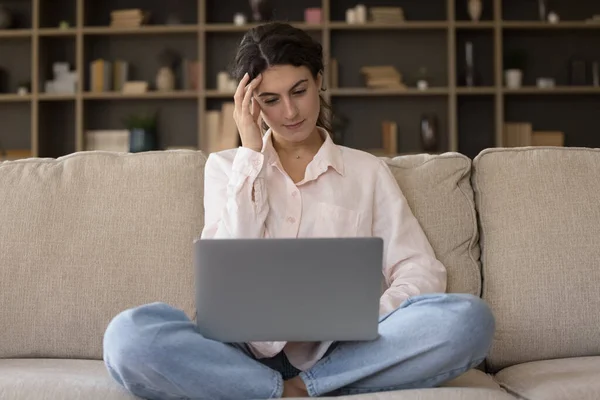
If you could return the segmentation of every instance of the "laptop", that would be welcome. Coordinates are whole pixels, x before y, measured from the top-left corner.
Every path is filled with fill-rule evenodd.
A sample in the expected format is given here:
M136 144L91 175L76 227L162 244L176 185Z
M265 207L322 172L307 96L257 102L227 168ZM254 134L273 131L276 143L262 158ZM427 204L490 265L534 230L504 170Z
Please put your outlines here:
M284 238L262 239L197 239L194 243L194 259L197 315L196 320L198 330L205 338L227 343L241 343L253 341L368 341L378 337L379 304L383 279L382 269L383 243L382 238Z

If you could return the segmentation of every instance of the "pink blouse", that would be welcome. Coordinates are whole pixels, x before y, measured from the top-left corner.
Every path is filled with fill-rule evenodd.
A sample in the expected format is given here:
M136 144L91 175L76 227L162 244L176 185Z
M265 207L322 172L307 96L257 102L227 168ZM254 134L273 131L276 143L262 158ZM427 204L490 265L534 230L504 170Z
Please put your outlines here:
M273 147L269 130L264 136L261 153L242 147L210 154L205 166L205 225L201 238L328 237L375 236L384 239L384 262L382 270L386 285L380 300L380 315L384 315L394 310L409 297L427 293L438 293L446 291L446 268L437 260L432 248L419 223L413 214L393 175L383 160L365 152L335 144L325 130L321 130L325 142L307 167L303 181L296 183L285 172ZM284 350L291 364L301 370L309 370L325 353L332 342L253 342L248 344L256 358L270 358Z

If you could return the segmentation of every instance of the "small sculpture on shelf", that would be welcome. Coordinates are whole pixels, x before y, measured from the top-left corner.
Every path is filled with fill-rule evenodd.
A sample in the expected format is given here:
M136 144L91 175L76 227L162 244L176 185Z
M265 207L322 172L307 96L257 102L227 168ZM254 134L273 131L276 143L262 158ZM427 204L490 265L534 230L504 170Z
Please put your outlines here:
M423 91L428 89L430 85L429 84L429 80L428 71L426 67L422 67L418 69L417 78L417 87L418 89Z

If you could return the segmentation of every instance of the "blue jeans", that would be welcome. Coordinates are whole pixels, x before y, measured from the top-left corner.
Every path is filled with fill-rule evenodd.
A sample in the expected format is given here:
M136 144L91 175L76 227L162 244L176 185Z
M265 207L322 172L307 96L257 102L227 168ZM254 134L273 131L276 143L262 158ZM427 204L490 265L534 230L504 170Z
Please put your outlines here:
M494 318L488 306L479 297L463 294L434 294L414 297L406 301L396 310L380 319L378 339L364 342L339 342L308 371L298 371L306 386L311 397L367 393L405 389L435 387L462 374L483 361L490 347L495 326ZM283 353L271 359L255 359L244 344L228 344L205 339L197 332L195 324L183 312L163 303L154 303L123 311L111 321L104 335L104 362L111 376L133 394L146 399L191 399L236 400L280 398L283 390L284 376L290 378L290 365Z

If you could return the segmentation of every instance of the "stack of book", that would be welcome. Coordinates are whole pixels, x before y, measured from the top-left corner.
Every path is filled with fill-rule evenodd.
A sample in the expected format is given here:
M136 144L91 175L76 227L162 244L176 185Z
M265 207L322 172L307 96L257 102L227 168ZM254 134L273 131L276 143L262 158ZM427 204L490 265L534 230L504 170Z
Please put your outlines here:
M400 7L371 7L370 10L371 18L372 22L381 23L392 24L396 24L401 23L405 21L404 10Z
M525 122L510 122L504 124L503 141L503 147L520 147L539 146L564 147L565 136L563 131L534 131L531 123Z
M406 88L406 85L402 81L402 75L394 66L368 66L361 68L360 72L364 75L366 86L370 88Z
M119 10L111 12L111 22L110 26L117 28L137 28L143 25L147 22L149 17L149 13L144 11L140 9L126 9L124 10Z

